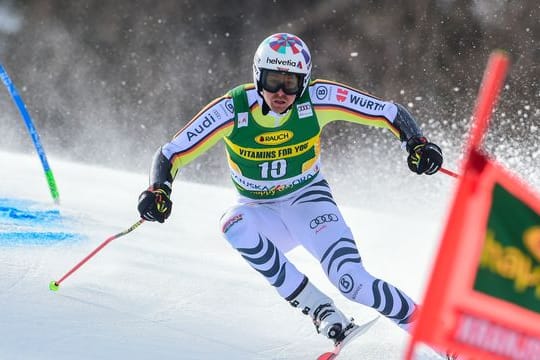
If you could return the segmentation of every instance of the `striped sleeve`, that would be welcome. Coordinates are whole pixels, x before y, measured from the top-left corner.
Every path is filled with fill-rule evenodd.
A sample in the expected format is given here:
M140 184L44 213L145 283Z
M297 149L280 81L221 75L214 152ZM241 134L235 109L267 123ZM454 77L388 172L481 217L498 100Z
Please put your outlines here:
M390 130L396 137L400 138L400 129L396 126L395 121L398 110L397 106L393 103L382 100L369 94L340 83L319 79L310 83L309 91L315 112L320 123L321 128L333 121L338 120L342 120L360 124L386 128Z
M171 173L174 178L178 170L186 165L215 145L218 141L231 132L234 125L234 106L232 98L229 94L213 100L206 106L174 136L171 142L165 144L162 148L162 153L171 163Z

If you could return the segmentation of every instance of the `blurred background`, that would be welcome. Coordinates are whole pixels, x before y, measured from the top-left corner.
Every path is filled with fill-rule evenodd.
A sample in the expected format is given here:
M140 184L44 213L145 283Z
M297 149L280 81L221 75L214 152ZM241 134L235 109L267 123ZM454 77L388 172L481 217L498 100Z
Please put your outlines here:
M498 47L507 50L512 57L511 71L487 137L486 148L496 158L534 186L540 189L540 4L537 0L443 0L315 1L311 0L235 1L116 0L112 1L0 0L0 60L18 88L32 116L47 154L71 160L140 172L147 172L154 151L173 136L202 106L239 84L252 81L251 67L253 54L261 40L274 32L291 32L305 40L311 50L314 63L313 77L339 81L408 107L421 125L426 136L443 147L447 169L457 170L469 128L474 102L489 53ZM375 189L397 193L405 186L425 186L425 178L411 175L398 141L387 131L339 122L328 125L323 134L323 157L330 180L369 197ZM32 153L34 149L23 123L7 92L0 90L0 150ZM186 179L221 184L230 184L221 143L201 159L189 165L178 177ZM446 175L430 178L430 190L434 183L448 181Z

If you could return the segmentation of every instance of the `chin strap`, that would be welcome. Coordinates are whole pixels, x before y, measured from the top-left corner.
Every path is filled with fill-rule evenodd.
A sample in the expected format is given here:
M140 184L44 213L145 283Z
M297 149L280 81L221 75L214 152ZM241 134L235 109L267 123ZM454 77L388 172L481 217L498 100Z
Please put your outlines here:
M269 113L270 109L269 105L268 105L264 99L265 98L261 98L263 99L262 109L262 113L263 115L267 115Z

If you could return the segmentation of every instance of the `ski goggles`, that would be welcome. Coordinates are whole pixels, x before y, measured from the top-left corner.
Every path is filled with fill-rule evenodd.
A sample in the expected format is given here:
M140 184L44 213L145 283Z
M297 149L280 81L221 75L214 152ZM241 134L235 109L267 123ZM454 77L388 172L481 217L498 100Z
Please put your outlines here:
M264 90L274 93L282 89L285 94L290 95L296 95L301 88L303 80L303 75L293 73L270 70L263 69L261 75L261 85Z

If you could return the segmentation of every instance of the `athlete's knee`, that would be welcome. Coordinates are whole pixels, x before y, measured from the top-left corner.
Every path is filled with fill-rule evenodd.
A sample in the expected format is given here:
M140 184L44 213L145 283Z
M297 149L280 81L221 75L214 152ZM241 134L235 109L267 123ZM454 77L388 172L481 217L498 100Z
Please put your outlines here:
M361 258L357 249L355 242L352 237L342 236L335 241L329 244L324 251L321 257L320 262L327 275L332 279L338 277L346 268L355 267L362 267L361 262Z
M235 225L244 220L245 217L241 207L233 207L228 210L224 213L220 219L220 227L223 234L227 234L233 227Z
M245 242L257 237L255 226L256 222L255 215L250 209L244 206L237 206L230 209L224 214L220 220L220 228L225 238L236 248L246 246Z

